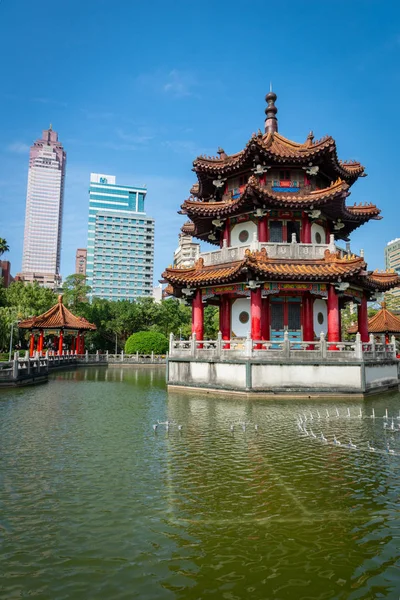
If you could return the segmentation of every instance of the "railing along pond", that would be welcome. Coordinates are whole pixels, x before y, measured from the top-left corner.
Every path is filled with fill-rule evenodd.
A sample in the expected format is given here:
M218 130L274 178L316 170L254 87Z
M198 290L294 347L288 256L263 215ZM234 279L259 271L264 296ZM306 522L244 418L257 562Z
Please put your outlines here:
M141 355L138 353L130 355L124 353L118 354L100 353L98 350L95 354L87 352L80 355L69 351L60 356L52 352L48 351L41 355L37 351L33 357L29 357L29 351L22 357L15 351L13 361L0 362L0 384L10 382L27 379L35 379L39 377L45 377L51 370L70 366L106 364L162 364L166 362L166 357L162 355L156 355L153 353L146 355Z
M368 343L362 343L360 334L357 334L353 342L328 342L322 332L319 340L302 342L289 340L288 332L285 332L283 340L277 341L254 340L249 337L223 340L220 332L216 340L197 340L195 333L188 341L176 340L173 334L170 335L169 359L180 358L214 360L249 359L286 361L295 360L310 362L325 360L331 360L339 362L348 360L365 361L393 361L396 357L396 342L393 335L390 343L378 343L372 334Z

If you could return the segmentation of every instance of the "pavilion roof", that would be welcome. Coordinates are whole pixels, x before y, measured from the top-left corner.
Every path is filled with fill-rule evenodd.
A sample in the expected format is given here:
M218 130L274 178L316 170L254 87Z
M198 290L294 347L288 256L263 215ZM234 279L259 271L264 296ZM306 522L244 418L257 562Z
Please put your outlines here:
M273 280L289 280L336 281L340 278L344 278L358 275L366 269L366 263L362 257L341 258L335 253L331 253L327 250L323 259L315 260L304 260L270 259L264 247L261 251L251 252L247 250L243 259L239 261L210 266L205 266L202 257L190 268L167 268L161 277L174 287L180 287L189 286L200 287L204 285L220 284L241 280L247 280L248 272Z
M59 295L57 304L41 315L29 318L19 323L17 327L25 329L53 329L76 330L97 330L96 326L85 319L85 318L76 316L63 305L62 295Z
M380 210L373 204L357 204L346 206L346 197L350 195L349 184L342 179L338 179L326 188L312 191L304 190L298 193L278 192L261 185L257 177L253 175L249 179L241 194L235 199L229 197L220 201L204 202L192 196L181 205L181 213L187 215L195 224L191 228L187 222L181 230L206 240L212 227L210 220L224 218L244 213L248 211L253 212L255 207L265 207L301 210L322 209L327 216L336 222L339 218L344 225L342 234L346 235L370 219L380 219Z
M342 161L338 159L335 140L330 136L326 136L316 141L311 131L304 143L298 143L288 139L277 132L263 133L259 130L258 134L253 134L243 150L228 156L221 148L216 157L206 156L198 156L193 163L193 170L197 173L201 185L204 175L228 175L236 172L247 165L252 166L253 159L256 157L267 164L308 166L311 161L313 165L323 163L325 170L329 171L334 178L340 177L351 184L360 176L365 175L365 169L358 161Z
M368 329L369 333L394 333L400 333L400 318L394 314L386 308L386 303L382 302L382 307L377 313L368 320ZM358 325L354 325L348 328L348 333L357 333L358 329Z

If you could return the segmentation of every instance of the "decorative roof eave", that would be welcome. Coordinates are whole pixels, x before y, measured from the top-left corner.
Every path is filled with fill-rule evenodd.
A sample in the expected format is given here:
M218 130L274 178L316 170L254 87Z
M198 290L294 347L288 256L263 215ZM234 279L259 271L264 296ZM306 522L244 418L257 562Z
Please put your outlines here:
M377 334L382 333L392 334L400 333L400 318L386 308L386 303L382 302L382 307L377 313L368 320L368 329L369 333ZM358 329L358 325L357 324L348 328L348 333L357 333Z
M284 280L295 281L302 280L322 282L344 280L359 277L365 272L366 264L362 257L354 257L342 259L335 253L325 252L324 259L311 261L288 260L278 259L269 259L265 248L260 251L254 252L246 251L244 260L205 268L202 257L192 268L178 269L169 268L162 274L163 282L169 283L174 288L191 287L195 288L210 285L232 283L242 279L249 279L249 273L270 280Z
M85 318L76 316L63 305L62 296L61 294L58 298L58 303L46 312L41 315L24 320L18 323L18 327L22 329L59 329L70 330L93 331L97 329L95 325L87 321Z
M400 287L400 278L394 270L386 271L382 271L374 270L376 271L369 272L366 280L370 288L379 291L387 291L396 287Z
M295 209L307 208L311 206L315 208L320 206L336 198L345 199L349 194L349 185L345 182L339 179L329 187L321 190L309 191L306 193L294 193L274 192L268 188L260 185L256 177L251 176L241 195L237 199L225 201L213 202L205 202L188 199L182 204L180 213L188 215L191 219L194 215L202 217L212 216L213 217L224 217L232 215L236 213L245 205L248 200L251 200L251 204L258 204Z
M229 156L222 152L219 157L212 157L198 156L193 163L193 169L198 176L201 184L202 174L215 175L222 174L227 176L238 171L248 164L252 164L252 160L256 155L267 163L302 165L308 165L310 161L320 163L322 162L323 157L327 157L329 162L337 174L348 182L353 183L360 176L364 175L365 168L359 163L355 161L339 161L337 155L336 144L332 136L326 136L320 140L314 142L312 138L307 138L306 143L302 144L294 142L275 132L263 134L259 131L258 135L254 134L242 151Z
M274 192L268 188L261 186L256 177L252 175L241 195L236 199L232 200L215 202L205 202L188 199L182 204L180 213L187 215L193 220L208 218L224 218L242 213L246 209L253 210L255 205L259 205L289 209L301 209L326 207L328 217L334 220L339 218L347 225L343 233L347 235L357 227L371 219L380 219L380 210L374 204L346 206L345 199L349 194L349 185L340 178L329 187L304 193L294 193Z

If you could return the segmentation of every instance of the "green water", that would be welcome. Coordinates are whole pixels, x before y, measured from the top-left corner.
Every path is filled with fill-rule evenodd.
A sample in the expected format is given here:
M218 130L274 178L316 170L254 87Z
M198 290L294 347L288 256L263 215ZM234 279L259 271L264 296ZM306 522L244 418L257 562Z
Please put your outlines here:
M400 434L383 433L383 419L358 418L359 408L368 413L399 415L400 395L374 397L365 402L283 401L251 401L232 397L166 392L163 369L89 369L55 374L47 385L17 390L0 390L0 598L10 600L24 598L89 600L102 599L313 599L400 598L400 458L382 452L388 439L391 447L400 453ZM311 409L316 419L307 428L332 440L334 434L344 444L351 437L357 451L325 444L301 433L296 426L297 414ZM175 426L153 432L152 423L168 419L183 425L181 434ZM230 424L248 421L245 433L238 424L231 433ZM367 439L377 448L375 454L365 449ZM333 404L339 408L340 418L334 417ZM349 406L352 418L345 417ZM317 410L325 417L318 421Z

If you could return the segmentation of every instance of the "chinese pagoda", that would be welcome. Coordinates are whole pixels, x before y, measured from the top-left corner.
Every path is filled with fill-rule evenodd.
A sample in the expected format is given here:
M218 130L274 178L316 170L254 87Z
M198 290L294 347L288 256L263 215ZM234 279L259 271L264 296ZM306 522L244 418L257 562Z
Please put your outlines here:
M200 156L194 160L193 168L198 180L191 189L191 196L183 202L180 213L189 218L181 231L218 247L215 251L202 253L198 261L191 267L167 268L163 274L163 281L168 283L167 292L178 298L183 298L192 304L192 331L196 340L204 341L203 307L208 304L218 305L221 339L229 341L222 348L229 349L237 338L251 338L255 351L272 350L285 340L306 351L313 347L303 343L319 340L322 334L330 344L341 342L341 326L340 311L348 302L356 302L358 309L358 331L362 342L369 342L367 304L376 294L400 285L399 275L392 271L369 271L362 250L358 256L350 250L349 236L354 230L368 221L381 219L380 210L373 204L347 204L351 186L361 177L366 177L365 169L358 161L339 161L335 141L330 135L316 141L311 131L303 144L292 141L278 133L276 94L271 91L266 95L265 130L254 133L242 151L229 155L220 147L216 157ZM328 350L339 350L333 344Z
M63 295L59 295L57 304L41 315L20 321L18 325L19 329L25 329L30 331L29 352L31 358L37 350L41 355L45 349L45 338L46 334L51 337L50 348L54 350L54 353L60 356L64 354L65 336L69 334L69 342L70 352L74 354L85 354L85 345L84 336L87 331L94 331L97 329L95 325L87 321L85 318L76 316L64 306L62 296Z

